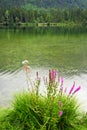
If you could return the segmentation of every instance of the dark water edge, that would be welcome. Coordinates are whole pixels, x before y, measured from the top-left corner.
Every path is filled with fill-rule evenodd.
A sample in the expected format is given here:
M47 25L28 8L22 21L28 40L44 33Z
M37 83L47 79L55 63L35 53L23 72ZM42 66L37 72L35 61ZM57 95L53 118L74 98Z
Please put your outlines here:
M87 26L78 25L72 26L73 25L69 26L0 26L0 30L4 30L2 29L7 30L14 30L14 32L19 30L20 31L25 31L31 34L31 33L36 34L45 34L43 33L47 34L46 33L54 34L58 33L59 34L68 34L66 33L71 34L76 34L87 33Z

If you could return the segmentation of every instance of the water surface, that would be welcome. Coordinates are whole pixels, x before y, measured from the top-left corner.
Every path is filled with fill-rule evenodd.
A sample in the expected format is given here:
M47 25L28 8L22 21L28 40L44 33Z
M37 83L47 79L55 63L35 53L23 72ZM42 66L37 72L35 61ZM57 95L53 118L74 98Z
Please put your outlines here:
M87 100L87 93L86 95L87 89L87 30L84 28L70 28L72 29L66 28L30 28L26 29L1 29L0 32L0 95L1 99L0 103L1 105L5 104L6 105L8 100L10 100L13 95L13 93L17 92L21 90L25 90L26 88L26 81L25 76L22 70L22 61L26 59L29 60L30 65L32 68L33 75L35 71L40 70L41 75L46 75L49 68L54 68L58 69L59 73L66 79L65 82L65 86L71 86L74 81L76 81L76 86L81 85L82 89L79 94L84 100Z

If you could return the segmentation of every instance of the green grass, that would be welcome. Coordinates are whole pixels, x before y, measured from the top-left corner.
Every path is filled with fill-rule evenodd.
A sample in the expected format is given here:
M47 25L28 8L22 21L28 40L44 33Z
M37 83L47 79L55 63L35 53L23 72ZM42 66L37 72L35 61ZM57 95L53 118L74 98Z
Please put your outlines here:
M10 110L5 108L0 108L0 120L10 112Z
M4 109L0 109L0 130L86 130L87 126L86 121L87 123L87 116L85 115L83 116L78 110L78 106L74 98L68 98L65 96L55 96L54 98L52 97L44 97L40 95L38 96L34 93L24 92L26 93L22 93L16 96L15 97L13 103L13 108L12 110ZM59 116L59 112L61 108L59 106L58 101L62 101L63 106L62 107L63 115L61 116Z

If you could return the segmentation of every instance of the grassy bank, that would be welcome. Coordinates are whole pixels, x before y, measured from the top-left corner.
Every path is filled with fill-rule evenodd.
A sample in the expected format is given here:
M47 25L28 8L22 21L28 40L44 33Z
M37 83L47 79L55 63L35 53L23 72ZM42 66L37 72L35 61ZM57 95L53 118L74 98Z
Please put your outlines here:
M0 130L86 130L87 126L87 118L86 114L84 117L82 113L79 113L78 108L76 102L74 98L68 100L66 96L59 97L59 96L47 98L48 97L37 96L33 93L26 92L16 96L14 101L12 110L4 109L0 109ZM59 105L59 101L61 101L60 103Z
M0 130L82 130L86 130L87 126L86 121L87 123L87 115L80 111L79 110L79 106L75 98L74 94L78 92L79 91L81 87L80 86L75 88L75 81L74 83L70 89L68 93L67 90L67 88L64 88L63 85L63 78L58 75L56 70L52 69L53 70L49 70L49 78L45 78L44 76L44 84L46 87L46 91L47 89L45 96L42 96L39 91L40 83L41 83L41 79L37 71L35 80L31 83L29 76L30 68L28 65L28 61L26 60L22 62L24 65L24 69L26 73L27 82L28 90L29 91L25 92L19 94L14 97L13 104L11 109L0 109L0 113L2 113L0 116ZM32 91L30 91L30 89L32 86Z

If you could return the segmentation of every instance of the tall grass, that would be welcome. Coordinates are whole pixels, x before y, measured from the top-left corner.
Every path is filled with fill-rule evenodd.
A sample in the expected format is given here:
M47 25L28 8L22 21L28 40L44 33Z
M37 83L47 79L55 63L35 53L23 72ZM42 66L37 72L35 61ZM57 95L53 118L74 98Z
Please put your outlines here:
M44 82L46 86L47 90L47 94L44 96L42 96L39 92L39 88L41 80L37 71L36 75L36 79L32 90L30 93L29 82L31 84L29 76L30 68L28 65L28 61L26 59L23 63L24 65L24 69L26 73L27 83L29 92L24 92L15 96L13 103L13 108L6 116L1 119L0 124L0 130L80 130L81 128L82 127L78 127L80 121L81 115L81 114L78 110L78 104L74 96L75 93L80 90L80 86L76 88L75 87L75 82L68 93L66 92L66 88L63 87L63 84L64 80L58 75L57 71L53 69L51 70L49 70L49 74L48 78L44 78ZM84 123L86 119L87 118L85 118Z
M78 125L77 124L79 120L79 113L77 108L79 107L77 106L74 98L71 99L66 97L67 96L61 96L63 97L58 96L58 95L53 98L52 97L48 98L49 97L43 97L40 95L38 96L33 93L30 93L26 92L21 94L20 94L16 96L14 101L13 104L13 109L2 121L3 130L5 129L8 130L28 130L75 130L75 129L77 130ZM59 104L60 101L62 101L62 109L61 106ZM64 112L62 113L64 114L60 115L60 111Z

